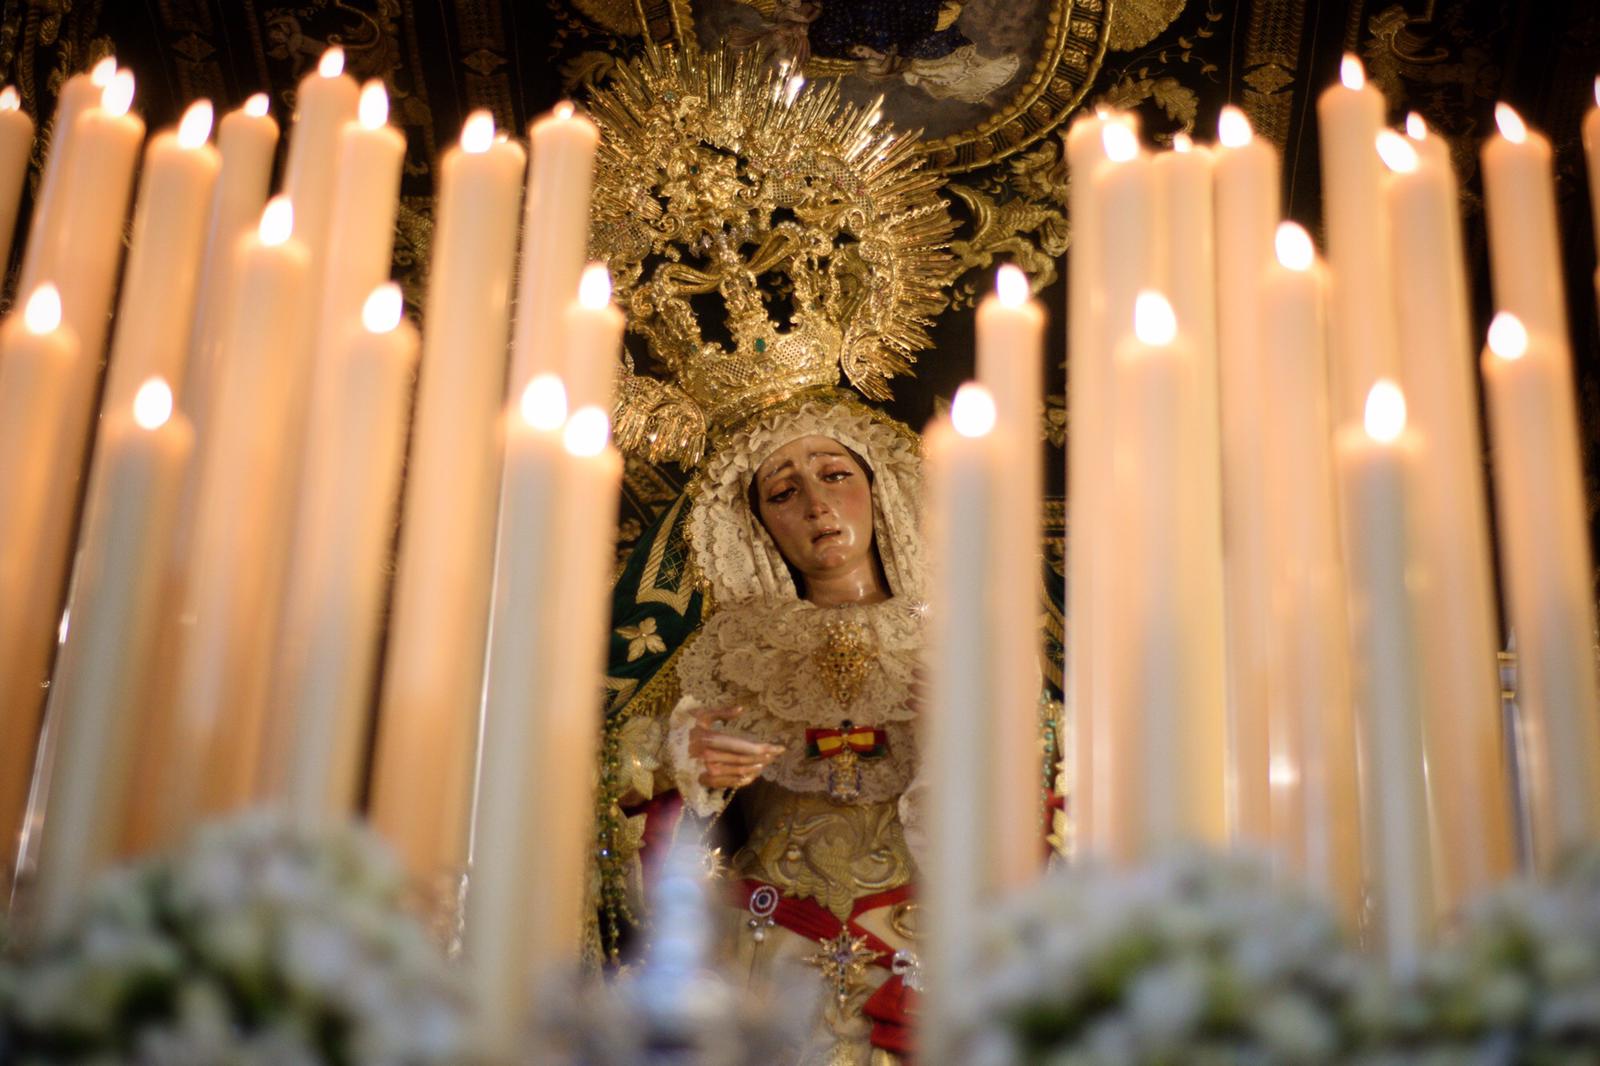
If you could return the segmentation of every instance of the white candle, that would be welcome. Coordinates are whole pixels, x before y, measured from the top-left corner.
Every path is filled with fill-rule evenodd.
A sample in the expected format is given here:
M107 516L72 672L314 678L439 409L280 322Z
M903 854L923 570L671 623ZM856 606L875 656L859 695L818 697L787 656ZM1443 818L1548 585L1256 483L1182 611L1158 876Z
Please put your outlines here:
M588 218L595 156L600 132L589 118L576 114L572 103L561 103L549 114L533 122L529 129L530 153L510 381L512 394L517 396L526 382L539 373L560 373L562 316L574 296L586 256Z
M1549 871L1566 849L1593 843L1600 834L1600 704L1592 646L1596 618L1591 589L1592 570L1578 441L1572 430L1573 402L1564 343L1528 331L1516 316L1503 311L1490 326L1488 350L1482 360L1490 418L1502 570L1518 656L1518 700L1529 741L1527 774L1533 802L1535 850L1541 870Z
M0 329L0 498L6 501L0 512L0 842L11 856L22 825L44 698L44 649L33 633L59 608L59 587L40 585L37 561L45 552L39 541L54 468L52 454L78 350L74 336L62 326L59 293L47 283L31 293L23 310L8 317Z
M1429 835L1423 772L1421 697L1417 674L1418 621L1406 585L1409 527L1407 489L1415 459L1415 444L1405 432L1405 400L1397 385L1385 380L1372 387L1363 424L1346 425L1335 440L1349 585L1349 610L1356 702L1360 716L1368 877L1375 895L1380 942L1391 971L1402 981L1415 976L1432 931L1434 910Z
M181 394L185 397L201 451L205 450L206 428L220 355L219 338L229 312L226 300L233 289L238 240L255 230L268 197L274 156L279 136L278 124L268 115L269 97L259 92L219 121L216 142L221 162L206 233L187 369Z
M1245 114L1229 106L1220 115L1215 171L1215 229L1226 237L1217 242L1219 385L1228 700L1227 820L1234 838L1261 846L1271 839L1269 654L1270 606L1266 569L1263 418L1266 401L1260 375L1266 358L1261 338L1260 281L1273 260L1273 237L1279 214L1279 158L1275 146L1255 137Z
M1379 135L1378 150L1391 170L1385 189L1395 275L1400 285L1396 306L1409 422L1418 445L1415 505L1416 549L1407 572L1420 610L1430 623L1423 629L1421 647L1430 805L1435 814L1439 902L1446 916L1510 875L1515 865L1509 768L1503 741L1502 709L1495 655L1499 645L1487 510L1484 492L1468 296L1454 176L1446 156L1420 154L1407 140L1387 131ZM1430 140L1425 124L1408 123L1414 134Z
M128 748L138 721L127 710L128 699L142 690L149 669L155 607L179 483L192 446L192 435L183 416L174 412L170 387L154 378L138 391L132 406L109 415L105 429L105 463L88 518L71 628L56 674L52 701L61 731L50 781L37 887L41 927L48 936L64 928L91 876L107 861L120 821Z
M337 165L327 235L327 259L322 268L318 352L326 352L358 327L364 301L374 288L389 279L401 167L405 151L405 136L388 124L389 108L388 94L381 80L374 79L362 84L356 117L339 128L336 157Z
M1067 795L1076 848L1091 847L1094 824L1094 708L1106 679L1094 677L1095 646L1101 638L1090 621L1099 574L1096 540L1105 538L1099 527L1107 521L1106 495L1109 475L1102 457L1089 447L1067 447L1066 482L1068 505L1065 684L1074 759ZM1068 369L1068 421L1077 440L1107 441L1104 408L1112 353L1100 340L1104 304L1099 271L1099 212L1092 175L1106 160L1103 128L1107 118L1098 113L1081 115L1071 126L1064 146L1070 175L1069 208L1072 224L1067 291Z
M388 282L369 295L361 325L337 352L330 399L339 414L340 435L314 481L304 487L303 513L316 532L309 554L292 561L289 602L307 607L305 613L287 618L284 653L278 657L291 697L283 709L294 722L288 782L288 807L296 823L309 829L339 824L355 810L378 644L389 549L399 492L411 383L419 343L416 328L403 321L403 298L398 286Z
M1125 830L1111 839L1111 855L1131 862L1183 840L1216 840L1221 837L1223 729L1198 683L1206 635L1196 620L1200 576L1188 567L1196 526L1192 494L1185 492L1186 450L1193 412L1193 348L1181 334L1171 305L1163 295L1148 290L1137 298L1133 333L1118 345L1115 362L1119 451L1116 470L1119 610L1115 630L1118 675L1114 684L1114 720L1121 739L1114 747L1117 800L1127 811Z
M57 99L57 108L49 128L49 139L17 288L17 292L32 292L52 274L53 237L60 225L64 206L62 189L66 181L78 117L85 111L100 104L103 92L118 70L115 57L105 57L88 72L74 75L64 82Z
M1101 219L1096 272L1103 315L1096 330L1106 368L1098 401L1109 413L1119 410L1111 353L1133 326L1135 296L1155 283L1162 270L1156 233L1154 171L1129 124L1107 122L1101 132L1107 159L1091 178ZM1126 776L1133 736L1116 717L1118 669L1115 659L1114 627L1121 595L1114 580L1124 557L1111 524L1115 487L1108 482L1092 505L1102 509L1102 526L1091 539L1092 565L1103 578L1095 583L1088 617L1077 625L1106 636L1091 647L1095 702L1090 706L1093 766L1090 775L1094 795L1090 802L1093 821L1085 844L1096 852L1120 853L1137 834L1137 813L1127 793L1138 784ZM1101 462L1120 463L1124 436L1112 413L1104 421L1109 454Z
M297 456L302 486L296 496L296 510L309 485L315 482L341 434L341 414L335 402L338 347L358 328L364 299L389 278L401 166L405 150L405 138L388 124L388 97L382 81L374 79L361 86L357 119L343 123L338 138L338 165L319 284L315 285L316 320L305 371L308 394L303 432L288 441L288 450ZM263 787L267 795L275 795L286 784L292 727L289 715L270 717L264 750ZM318 533L308 516L296 515L290 558L300 559L313 554ZM292 598L302 590L292 589L285 606L286 617L300 617L304 607ZM287 675L279 670L274 684L288 684ZM273 701L281 707L289 698L284 694Z
M155 375L172 382L183 381L210 200L220 166L219 153L207 143L214 118L211 101L201 100L188 107L178 128L157 132L145 149L131 239L110 353L105 401L112 408L125 405L144 381Z
M1226 802L1227 707L1225 574L1223 569L1220 411L1217 340L1217 270L1214 231L1214 153L1181 133L1175 136L1173 150L1155 156L1161 242L1166 249L1158 288L1169 297L1189 352L1182 404L1180 460L1185 467L1178 480L1186 526L1181 569L1193 579L1190 625L1203 641L1192 680L1196 743L1189 758L1214 760L1207 765L1193 767L1194 781L1214 783L1189 799L1197 805L1190 824L1204 840L1221 845L1228 837Z
M344 73L345 57L343 49L333 45L321 55L317 68L298 82L295 117L290 132L282 189L294 206L299 237L311 256L312 277L322 278L340 161L339 144L342 127L357 116L359 90L355 81ZM319 299L321 294L313 291L312 298Z
M100 105L83 110L74 124L72 151L63 179L57 224L35 238L40 245L39 277L54 280L61 292L65 320L79 336L90 384L99 369L122 250L122 235L136 161L145 133L143 121L129 112L135 88L132 73L119 69L102 92Z
M1376 135L1384 127L1386 103L1382 93L1367 82L1360 60L1347 53L1341 65L1341 82L1325 90L1317 100L1329 262L1331 273L1331 363L1335 422L1359 421L1368 391L1377 379L1398 377L1398 356L1393 303L1393 275L1387 238L1389 224L1382 197L1382 168L1374 147Z
M527 773L534 790L525 810L540 811L528 874L527 906L534 916L529 948L534 974L576 970L580 958L588 860L594 848L594 767L598 758L606 655L610 636L610 592L622 471L622 457L610 443L610 422L604 411L591 405L572 412L562 433L562 464L556 534L561 561L552 578L554 595L545 608L560 605L560 621L554 628L550 699L539 708L534 761ZM491 674L504 659L504 646L500 657L490 656ZM474 860L483 852L475 847Z
M996 418L994 401L981 386L965 385L956 393L948 422L935 422L924 433L928 552L930 565L928 642L924 661L929 695L922 719L923 758L939 788L930 790L928 861L923 871L928 934L924 942L927 991L922 1010L921 1055L931 1063L959 1062L964 1056L954 1043L970 999L953 975L968 973L978 961L980 916L983 912L989 825L984 811L990 772L985 755L986 708L993 693L992 667L998 660L992 627L992 580L985 564L999 547L991 507L999 465L993 435Z
M1269 685L1275 700L1270 769L1274 855L1308 885L1335 903L1350 929L1359 928L1363 905L1359 800L1344 577L1340 551L1332 456L1325 337L1326 271L1316 257L1309 235L1295 223L1283 223L1277 232L1277 263L1269 268L1262 285L1262 394L1272 399L1263 409L1264 497L1268 500L1266 548L1270 582Z
M9 262L11 248L23 185L33 148L34 126L32 119L21 110L20 96L15 87L9 85L0 90L0 262Z
M551 753L542 750L552 718L552 693L556 631L562 620L553 596L560 549L557 504L562 469L561 428L566 416L565 395L558 376L545 375L531 381L505 421L505 489L502 502L502 530L518 547L496 572L495 616L484 715L481 774L478 783L474 865L465 909L465 958L478 1009L481 1050L488 1057L511 1058L520 1045L533 999L532 947L540 917L529 904L534 852L542 843L539 827L543 818L560 814L545 809L530 817L535 772L550 767Z
M495 426L504 386L511 286L523 153L515 144L495 142L492 117L479 111L464 123L460 144L441 158L439 211L424 319L426 323L381 715L378 726L372 819L418 878L459 868L465 859L472 756L478 727L484 653L492 587L492 557L499 464Z
M994 397L998 417L993 439L1011 472L996 488L996 535L1005 545L995 552L996 569L990 576L994 588L1007 591L995 599L993 621L996 652L1006 658L995 676L999 703L990 709L989 753L992 759L992 781L986 801L986 833L991 841L990 889L1017 889L1037 878L1041 867L1041 804L1043 786L1039 723L1040 687L1038 605L1041 559L1042 444L1040 431L1045 312L1031 297L1029 281L1018 267L1007 265L997 271L995 292L982 300L976 315L977 379Z
M101 106L84 109L73 125L72 144L53 209L55 225L30 237L30 253L36 249L35 276L53 281L60 293L64 326L77 338L79 356L72 361L65 396L49 453L52 466L36 554L32 561L39 594L19 650L27 674L42 673L58 634L74 541L73 535L107 330L122 251L122 234L135 163L144 133L143 122L127 113L135 90L131 72L118 70L101 92Z
M296 361L284 359L284 352L302 335L311 285L309 252L292 234L294 212L286 197L277 197L263 211L258 233L242 236L235 251L234 288L219 344L222 353L197 491L195 529L185 575L187 625L178 670L175 737L162 839L174 840L200 817L242 807L255 793L267 704L271 657L282 598L295 472L282 446L283 426L294 424L302 399Z
M1569 342L1550 141L1543 134L1528 128L1516 110L1501 102L1495 108L1497 131L1484 142L1481 152L1494 305L1518 317L1531 333L1564 344ZM1570 378L1570 368L1561 368Z
M574 407L597 406L608 412L613 408L616 376L619 369L625 317L611 302L611 280L604 263L588 264L580 277L576 300L570 304L563 316L562 335L565 348L562 377L567 384L568 396Z

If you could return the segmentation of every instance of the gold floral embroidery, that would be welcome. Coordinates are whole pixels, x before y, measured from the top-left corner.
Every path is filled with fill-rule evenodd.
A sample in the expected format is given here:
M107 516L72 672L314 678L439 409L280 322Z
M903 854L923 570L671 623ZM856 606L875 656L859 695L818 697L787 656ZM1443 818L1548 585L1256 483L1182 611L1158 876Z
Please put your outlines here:
M659 634L656 618L646 617L638 625L619 627L616 631L619 637L629 642L628 661L632 663L648 653L658 653L666 651L666 644Z

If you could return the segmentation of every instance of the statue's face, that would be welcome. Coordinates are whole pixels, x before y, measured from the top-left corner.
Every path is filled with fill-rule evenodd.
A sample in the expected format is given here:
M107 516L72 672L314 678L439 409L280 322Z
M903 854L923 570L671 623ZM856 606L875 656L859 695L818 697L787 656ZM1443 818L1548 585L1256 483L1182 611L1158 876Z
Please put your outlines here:
M756 470L753 495L760 518L787 561L807 579L862 565L871 558L874 519L868 474L845 447L829 437L812 435L789 442L769 455Z

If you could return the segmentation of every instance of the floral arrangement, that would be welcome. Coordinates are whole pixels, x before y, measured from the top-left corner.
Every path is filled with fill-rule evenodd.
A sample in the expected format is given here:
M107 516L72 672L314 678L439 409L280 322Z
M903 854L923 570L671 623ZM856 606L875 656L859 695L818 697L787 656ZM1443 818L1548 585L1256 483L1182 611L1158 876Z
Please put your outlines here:
M1517 881L1481 899L1411 982L1394 983L1373 958L1358 951L1330 911L1305 894L1273 881L1265 864L1243 858L1192 852L1166 857L1131 873L1088 868L1057 872L1001 910L988 930L987 969L977 978L969 1059L977 1063L1130 1064L1350 1063L1371 1066L1572 1064L1600 1062L1600 850L1576 855L1547 881Z
M1421 1003L1417 1015L1426 1020L1426 1034L1420 1039L1446 1062L1543 1064L1600 1062L1600 850L1574 854L1554 876L1542 882L1518 881L1486 896L1470 911L1459 935L1431 957L1416 994Z
M0 1061L183 1064L417 1064L459 1062L465 1058L466 1000L444 959L418 923L401 909L404 874L374 837L353 826L313 837L293 830L281 818L256 814L207 827L176 854L113 871L92 886L74 924L63 936L0 959Z
M1274 884L1265 866L1249 859L1186 853L1158 860L1130 874L1093 868L1055 873L999 912L986 948L992 967L978 980L976 1017L982 1018L969 1052L973 1061L1068 1064L1203 1063L1286 1063L1339 1061L1367 1043L1360 1006L1370 975L1365 962L1346 942L1333 915L1312 899Z

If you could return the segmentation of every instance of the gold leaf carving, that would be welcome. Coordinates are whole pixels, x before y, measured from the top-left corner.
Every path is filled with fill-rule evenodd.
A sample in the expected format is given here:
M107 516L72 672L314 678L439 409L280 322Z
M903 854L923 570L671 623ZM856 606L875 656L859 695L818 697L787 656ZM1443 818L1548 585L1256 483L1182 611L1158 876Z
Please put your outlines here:
M573 4L586 18L607 30L620 35L637 35L642 31L635 0L573 0Z
M1185 7L1187 0L1116 0L1111 9L1108 48L1113 51L1127 51L1142 47L1149 43L1172 23Z

